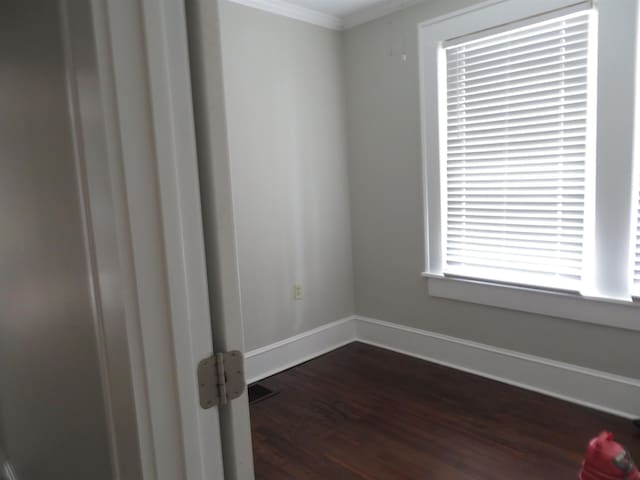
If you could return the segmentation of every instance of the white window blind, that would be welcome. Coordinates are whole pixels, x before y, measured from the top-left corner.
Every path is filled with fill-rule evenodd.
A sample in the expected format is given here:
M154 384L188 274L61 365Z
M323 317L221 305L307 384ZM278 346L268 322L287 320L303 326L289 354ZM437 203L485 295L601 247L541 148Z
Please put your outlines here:
M482 33L445 43L446 81L446 129L441 166L443 215L444 274L579 291L583 271L586 207L590 193L590 139L594 134L590 120L590 48L591 10L584 10L514 28Z

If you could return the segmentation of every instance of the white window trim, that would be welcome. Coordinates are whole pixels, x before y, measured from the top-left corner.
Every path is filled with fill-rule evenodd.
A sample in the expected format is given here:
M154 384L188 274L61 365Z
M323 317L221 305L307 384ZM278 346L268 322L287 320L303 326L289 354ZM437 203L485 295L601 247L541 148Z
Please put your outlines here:
M609 274L611 266L627 261L628 244L634 231L608 239L596 236L596 242L613 241L605 258L601 257L596 261L593 274L594 293L583 291L584 295L443 276L442 260L439 140L442 134L437 127L443 100L437 90L439 44L444 40L575 5L578 0L547 0L536 2L525 0L488 0L472 7L419 24L420 73L424 199L425 211L425 261L429 292L433 296L632 330L640 331L640 303L633 301L627 292L631 291L630 278L621 282L619 277L612 281ZM635 90L636 64L632 61L628 71L613 74L605 56L605 62L598 61L598 115L597 156L603 158L622 158L625 167L633 164L635 100ZM636 34L636 13L615 11L615 0L600 0L598 4L599 14L599 51L609 51L608 46L614 46L617 56L636 59L636 42L621 42L619 38ZM618 198L601 202L597 221L606 224L612 217L628 219L632 213L632 183L625 172L599 165L597 194L601 194L602 183L613 182L621 187ZM617 108L616 118L620 118L620 107L614 99L622 95L627 99L628 108L622 107L622 121L629 127L612 130L605 124L611 117L613 108ZM606 207L607 217L601 214Z
M442 275L423 273L424 277L428 279L430 295L437 297L525 312L561 318L636 331L640 331L640 305L634 302L600 298L593 298L575 294L499 284L487 282L446 277Z

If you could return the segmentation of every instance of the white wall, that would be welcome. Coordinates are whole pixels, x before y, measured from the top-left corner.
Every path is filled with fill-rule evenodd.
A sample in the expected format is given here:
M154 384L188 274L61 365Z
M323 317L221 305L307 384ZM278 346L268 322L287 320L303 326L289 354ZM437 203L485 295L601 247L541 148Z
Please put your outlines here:
M221 2L222 35L233 194L237 226L241 290L247 350L254 349L354 314L353 273L350 230L350 214L347 176L345 98L341 60L341 33L228 2ZM294 300L293 287L297 282L303 285L303 300Z
M640 334L628 331L429 297L426 280L419 275L424 267L424 251L419 98L419 80L417 50L417 25L427 19L478 3L472 0L432 0L346 31L344 38L344 60L347 88L347 127L349 143L349 172L351 197L356 309L358 314L513 350L633 377L640 378L640 363L637 359ZM406 62L401 58L404 50L407 54Z

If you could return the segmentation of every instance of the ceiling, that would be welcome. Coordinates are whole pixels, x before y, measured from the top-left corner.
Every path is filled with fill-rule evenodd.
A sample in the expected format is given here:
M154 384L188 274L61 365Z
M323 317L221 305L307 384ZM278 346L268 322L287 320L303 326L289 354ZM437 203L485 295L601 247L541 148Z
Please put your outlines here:
M375 7L387 3L387 0L286 0L290 3L293 4L327 14L339 17L344 17L358 13L364 9L371 7Z
M426 0L228 0L228 1L271 12L328 28L340 30L352 27L384 16L393 12L421 2Z

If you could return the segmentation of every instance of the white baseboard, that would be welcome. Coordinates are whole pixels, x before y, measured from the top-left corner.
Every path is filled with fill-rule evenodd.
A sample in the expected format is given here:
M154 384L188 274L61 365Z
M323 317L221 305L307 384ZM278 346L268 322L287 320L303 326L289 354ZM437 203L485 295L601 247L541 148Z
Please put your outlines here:
M253 383L307 361L355 341L355 329L354 316L342 319L264 347L247 352L245 356L246 362L245 366L248 383Z
M282 371L355 341L366 343L547 395L616 415L627 418L636 418L640 416L640 380L616 375L444 335L360 316L355 316L340 320L274 344L247 353L247 377L251 383Z
M432 362L579 404L627 418L640 417L640 380L615 375L474 342L359 316L356 321L356 335L359 341L423 359Z

